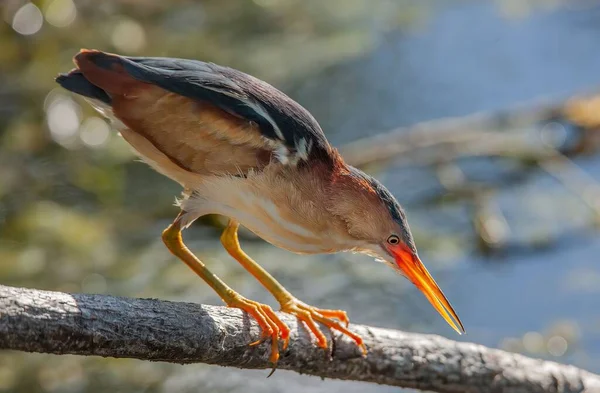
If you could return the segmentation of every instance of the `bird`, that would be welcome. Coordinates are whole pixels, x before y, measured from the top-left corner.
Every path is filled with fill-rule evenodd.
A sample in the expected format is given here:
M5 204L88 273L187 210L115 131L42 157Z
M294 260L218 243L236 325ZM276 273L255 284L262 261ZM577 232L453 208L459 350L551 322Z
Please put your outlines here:
M224 249L267 289L280 305L280 311L294 315L312 332L318 346L326 349L329 342L318 324L339 332L353 340L364 356L368 353L363 338L351 331L346 311L317 308L302 302L242 250L238 236L238 227L243 226L272 245L299 254L361 253L376 258L404 276L416 286L451 327L460 334L465 332L462 322L444 294L421 261L404 210L387 188L371 176L347 164L338 151L328 141L318 122L305 108L268 83L235 69L197 60L160 57L129 57L96 50L82 49L73 58L76 67L55 79L65 89L81 96L110 121L123 138L150 167L181 185L182 193L177 202L180 212L162 234L162 239L169 251L184 262L216 292L227 306L241 309L254 318L262 334L251 346L270 341L269 362L277 365L281 347L286 351L290 336L290 329L270 306L245 298L216 276L183 242L182 231L203 215L216 214L229 219L220 239Z

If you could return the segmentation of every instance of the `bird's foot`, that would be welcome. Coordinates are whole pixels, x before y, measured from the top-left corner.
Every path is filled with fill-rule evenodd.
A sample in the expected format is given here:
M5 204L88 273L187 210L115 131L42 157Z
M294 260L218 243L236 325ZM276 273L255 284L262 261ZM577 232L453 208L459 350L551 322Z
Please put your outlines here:
M281 311L292 314L305 323L309 330L313 333L316 338L318 346L325 349L328 347L327 339L316 323L320 323L330 328L338 331L352 339L362 351L365 356L367 352L366 347L361 337L347 329L349 320L345 311L339 310L332 310L320 309L306 304L293 297L281 303Z
M260 339L250 344L251 347L259 344L270 338L271 340L271 352L269 360L275 367L279 358L279 339L283 340L283 349L286 349L289 341L290 329L276 314L270 306L254 301L245 298L239 295L237 295L227 302L227 306L241 309L254 317L262 331Z

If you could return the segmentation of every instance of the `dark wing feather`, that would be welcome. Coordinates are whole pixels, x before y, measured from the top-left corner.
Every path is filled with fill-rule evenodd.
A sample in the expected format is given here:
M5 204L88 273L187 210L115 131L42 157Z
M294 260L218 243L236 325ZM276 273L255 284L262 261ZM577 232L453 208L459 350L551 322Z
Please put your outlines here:
M154 84L172 92L194 99L208 102L232 114L256 123L265 137L277 141L283 142L293 155L302 145L311 147L311 154L330 154L331 148L318 123L307 110L280 91L265 82L239 71L214 64L191 60L168 58L120 57L124 69L133 77L141 81Z
M64 88L85 97L96 99L106 104L111 105L111 98L104 90L92 84L85 78L81 72L77 70L74 70L67 74L61 74L56 78L56 82L60 84Z

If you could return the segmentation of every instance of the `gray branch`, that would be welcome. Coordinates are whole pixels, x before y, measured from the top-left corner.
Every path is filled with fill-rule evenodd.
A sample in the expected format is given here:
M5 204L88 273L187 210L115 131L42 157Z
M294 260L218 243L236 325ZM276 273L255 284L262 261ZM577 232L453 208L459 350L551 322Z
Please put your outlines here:
M186 303L177 303L147 299L132 299L98 295L72 294L0 286L0 349L59 354L93 355L181 363L203 363L251 369L269 369L267 343L250 348L247 343L257 340L260 334L254 321L237 309ZM328 378L361 381L440 392L500 392L504 393L545 392L600 393L600 376L573 367L526 357L469 343L455 342L438 336L414 334L353 324L350 329L362 335L370 351L365 359L350 340L336 335L332 340L332 350L327 353L313 345L308 331L291 316L281 315L293 330L289 348L279 361L279 368Z

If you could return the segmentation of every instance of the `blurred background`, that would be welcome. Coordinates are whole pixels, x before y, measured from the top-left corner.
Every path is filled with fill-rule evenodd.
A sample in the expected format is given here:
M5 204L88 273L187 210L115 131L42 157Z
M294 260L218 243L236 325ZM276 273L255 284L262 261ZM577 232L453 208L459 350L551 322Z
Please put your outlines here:
M178 186L137 161L130 148L88 104L55 86L53 77L72 68L71 58L82 46L124 54L194 58L235 67L270 82L312 111L330 139L355 164L380 178L406 207L422 258L461 316L469 334L458 338L415 288L384 265L356 255L296 256L243 233L243 247L299 298L318 307L347 309L352 322L446 336L562 362L600 373L600 184L600 99L593 96L600 86L600 1L572 0L395 0L255 0L251 1L187 0L1 0L0 9L0 284L34 288L221 304L214 292L163 247L159 234L175 217L174 197L180 193ZM349 382L323 380L280 370L266 381L267 371L248 371L204 365L184 366L128 360L2 352L0 356L0 392L276 392L284 389L288 392L391 392L399 389ZM189 246L224 280L247 297L276 306L269 294L221 249L218 240L223 220L209 216L184 233Z

